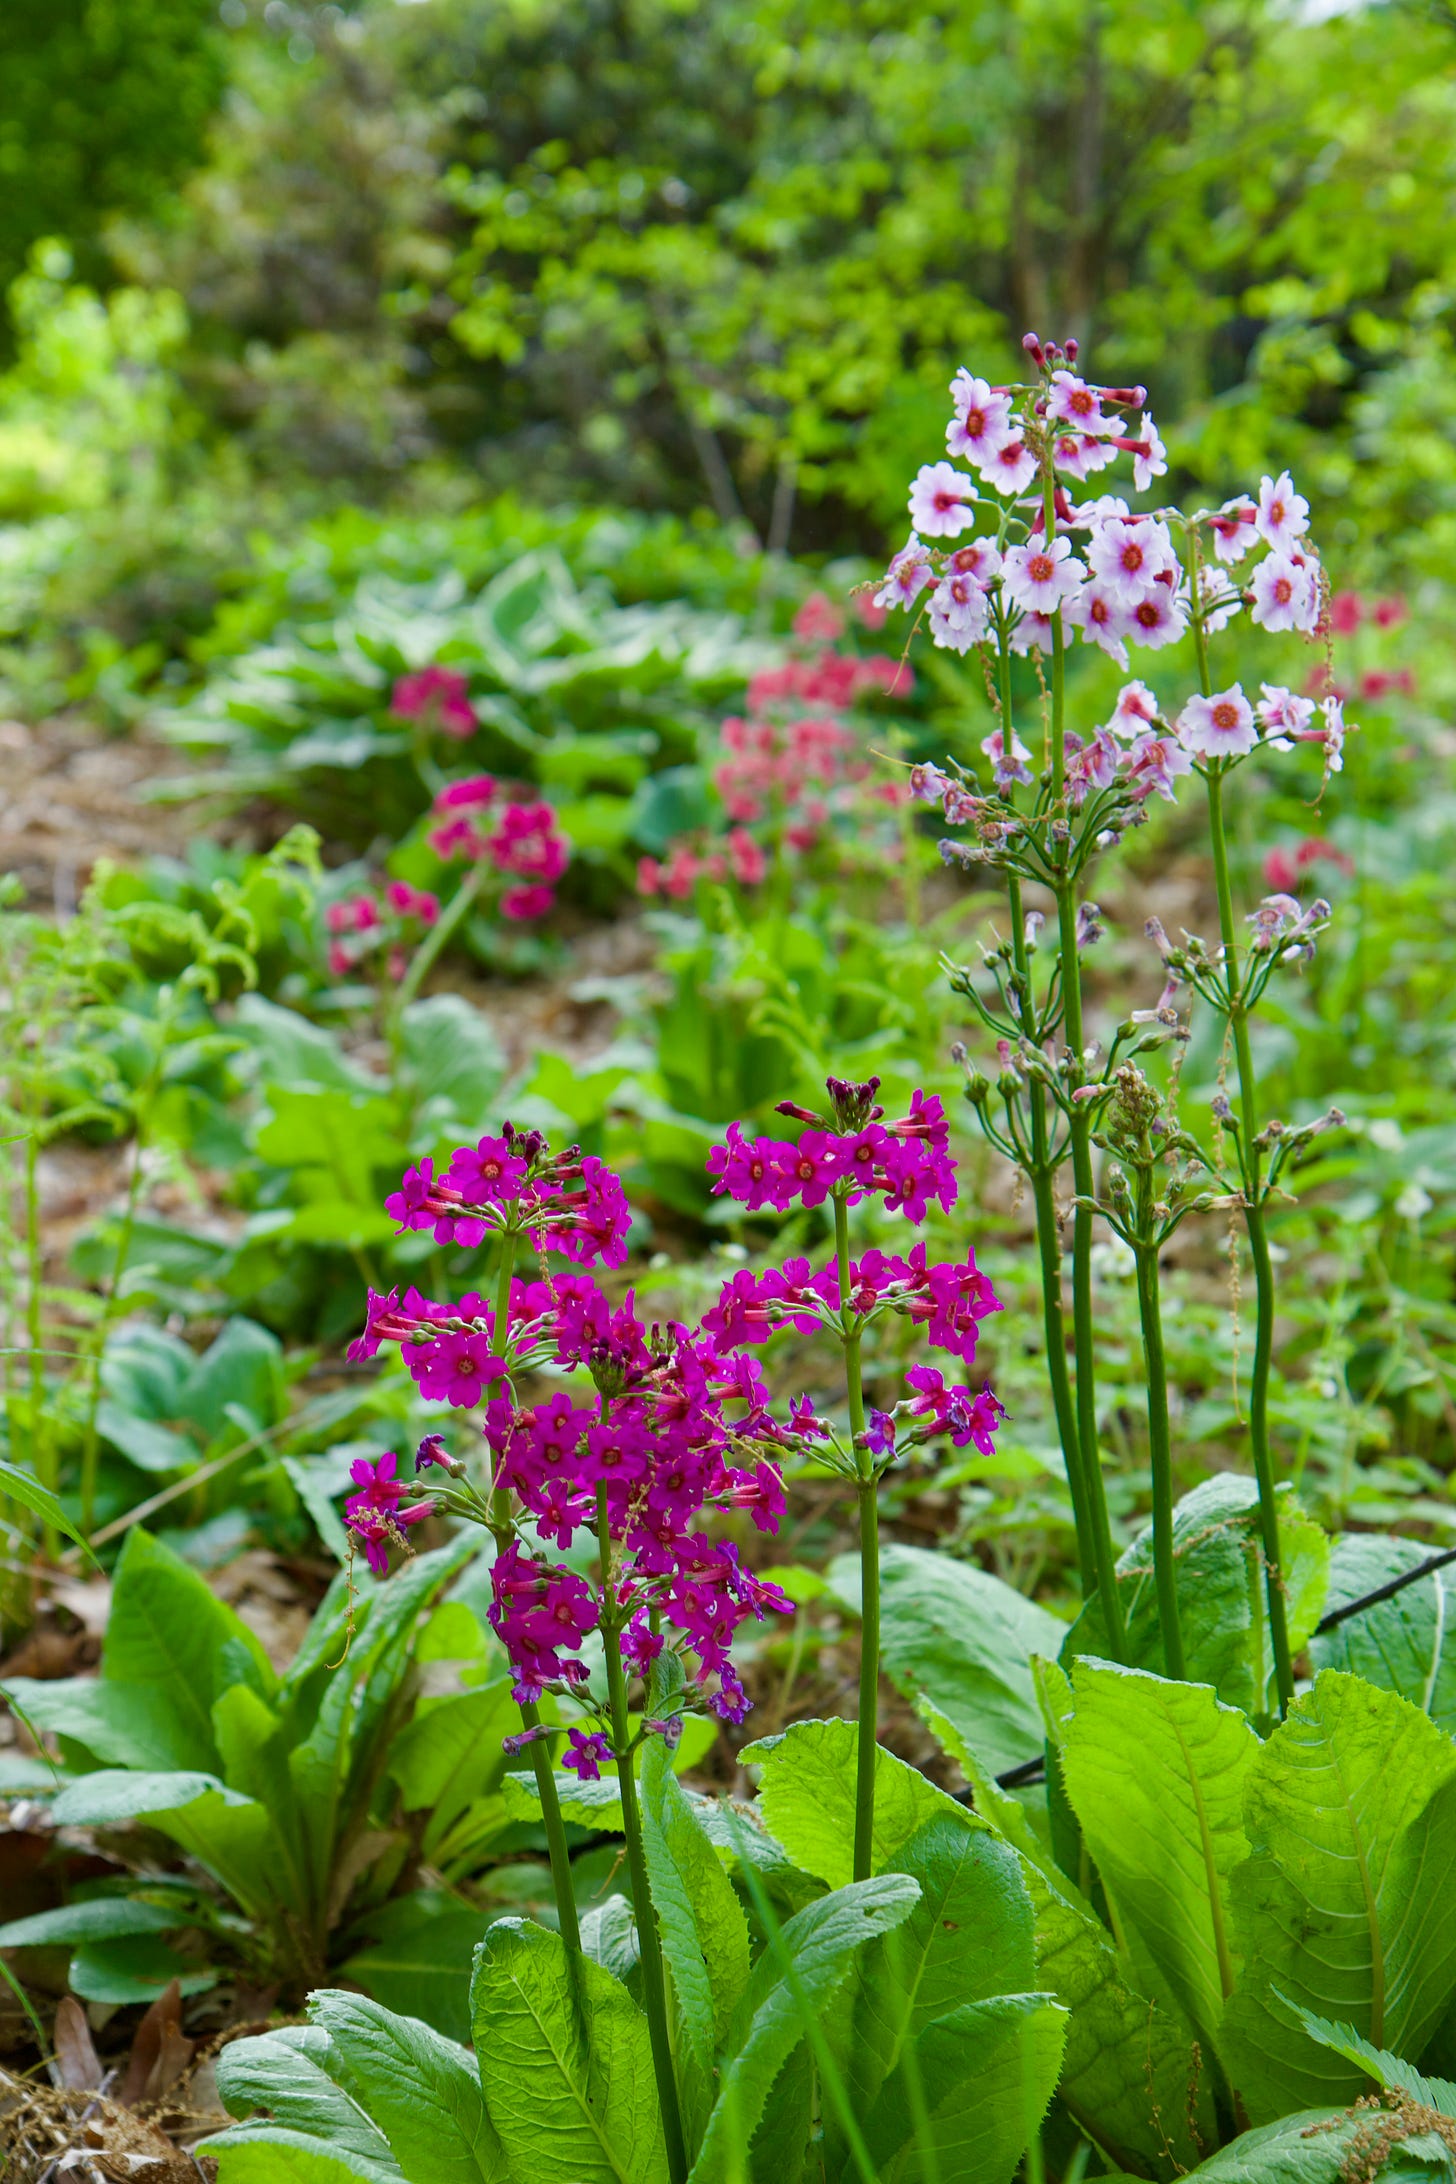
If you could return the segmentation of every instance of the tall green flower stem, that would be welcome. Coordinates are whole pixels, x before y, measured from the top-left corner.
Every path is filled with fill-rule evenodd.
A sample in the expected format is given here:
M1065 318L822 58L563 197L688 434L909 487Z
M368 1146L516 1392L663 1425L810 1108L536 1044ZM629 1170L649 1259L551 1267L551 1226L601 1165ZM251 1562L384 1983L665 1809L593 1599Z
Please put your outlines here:
M1281 1714L1286 1713L1294 1695L1274 1470L1268 1430L1268 1392L1274 1333L1275 1293L1265 1214L1267 1193L1259 1143L1258 1100L1233 907L1223 801L1223 783L1228 761L1212 760L1204 770L1223 955L1222 977L1239 1081L1240 1111L1235 1136L1240 1166L1244 1212L1255 1281L1255 1340L1250 1393L1250 1440L1259 1495L1261 1543L1265 1562L1271 1648ZM1201 691L1206 698L1213 694L1203 617L1195 614L1194 627ZM1197 559L1192 568L1192 596L1199 597Z
M619 1642L620 1632L613 1615L613 1560L606 1487L598 1486L597 1523L604 1609L603 1632L613 1749L616 1754L624 1836L636 1915L644 2007L662 2116L671 2184L685 2184L688 2164L668 2021L663 1958L649 1884L633 1764L633 1748L626 1683Z
M1174 1496L1166 1369L1159 1294L1159 1240L1155 1224L1153 1171L1150 1159L1135 1169L1135 1224L1133 1242L1146 1379L1152 1501L1154 1570L1165 1671L1169 1677L1184 1680L1186 1671L1176 1580L1173 1519Z
M880 1607L880 1575L878 1521L878 1473L872 1453L866 1445L861 1353L862 1327L850 1304L851 1286L847 1205L838 1193L834 1198L841 1337L845 1354L847 1390L854 1459L861 1561L861 1643L853 1879L859 1880L871 1877L878 1725Z
M571 1868L550 1743L547 1738L535 1737L529 1746L541 1807L560 1931L570 1950L580 1952L581 1939ZM515 1236L508 1230L502 1237L495 1315L494 1340L497 1353L503 1355L509 1326L511 1286L515 1251ZM491 1491L488 1522L499 1554L506 1552L513 1531L509 1491L496 1484ZM540 1728L540 1712L535 1702L518 1701L523 1730L534 1731Z
M1091 1112L1073 1099L1069 1120L1072 1168L1076 1200L1073 1217L1073 1307L1078 1451L1104 1623L1113 1660L1125 1660L1126 1635L1101 1469L1097 1417L1091 1259L1095 1183L1091 1146ZM1069 1088L1073 1093L1083 1084L1085 1048L1074 876L1069 868L1071 832L1053 844L1054 890L1057 913L1065 1042L1070 1064ZM1052 624L1051 741L1053 810L1059 815L1065 798L1065 651L1060 612ZM1046 466L1043 509L1047 544L1055 537L1054 481L1050 461Z
M417 997L425 978L476 902L485 876L484 866L476 863L466 875L457 891L417 948L395 992L389 1008L389 1036L394 1041L402 1013Z

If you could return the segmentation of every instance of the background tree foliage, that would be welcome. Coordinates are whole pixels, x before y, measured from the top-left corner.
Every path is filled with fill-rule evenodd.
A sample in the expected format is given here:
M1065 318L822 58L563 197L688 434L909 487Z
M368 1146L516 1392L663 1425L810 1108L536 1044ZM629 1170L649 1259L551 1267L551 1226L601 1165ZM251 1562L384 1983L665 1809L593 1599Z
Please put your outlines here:
M0 283L21 272L29 246L44 236L65 236L94 270L94 249L103 219L116 211L152 207L161 192L199 161L207 125L225 83L226 55L211 0L6 0L0 24Z

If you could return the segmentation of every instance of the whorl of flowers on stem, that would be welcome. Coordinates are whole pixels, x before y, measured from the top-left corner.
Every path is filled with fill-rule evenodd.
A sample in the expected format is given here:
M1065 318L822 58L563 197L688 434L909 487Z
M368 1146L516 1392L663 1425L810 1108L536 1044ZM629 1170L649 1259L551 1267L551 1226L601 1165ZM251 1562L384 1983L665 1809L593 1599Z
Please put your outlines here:
M405 975L410 953L439 919L441 907L438 896L402 881L390 881L376 888L362 889L328 903L324 912L324 926L330 938L326 957L330 974L339 978L367 966L373 960L381 960L389 977L397 982Z
M852 1205L871 1193L882 1197L886 1207L918 1223L934 1198L948 1211L956 1200L955 1162L948 1152L949 1126L939 1097L916 1090L907 1116L886 1126L883 1108L872 1104L879 1078L859 1087L829 1078L831 1113L825 1117L791 1103L781 1103L778 1111L811 1125L795 1141L745 1136L737 1123L729 1125L725 1143L711 1151L707 1164L715 1195L727 1195L754 1212L766 1206L781 1212L796 1204L813 1208L835 1195Z
M434 823L427 836L431 849L445 862L465 861L491 869L512 883L501 894L499 906L503 916L523 922L545 916L554 905L555 889L570 862L570 845L550 804L540 800L528 803L507 798L496 778L481 773L448 783L434 798Z
M844 617L823 594L813 594L794 619L795 638L824 648L755 674L748 686L747 713L723 720L710 773L729 826L723 832L681 837L663 857L645 856L636 874L641 894L682 900L704 879L752 888L763 884L776 858L804 856L836 823L861 822L874 808L903 800L898 783L886 782L863 752L864 737L845 715L866 695L908 694L914 679L908 665L878 653L864 655L833 648L844 629ZM859 612L882 623L884 615L863 601Z
M398 719L421 723L424 727L462 741L474 734L480 722L469 699L467 677L459 670L435 663L396 679L391 692L390 709Z
M579 1264L624 1265L631 1214L619 1180L595 1156L583 1156L577 1146L553 1155L538 1131L517 1132L508 1125L502 1137L483 1136L475 1145L456 1148L439 1176L430 1158L406 1170L398 1190L386 1198L385 1207L403 1231L431 1232L437 1243L477 1248L492 1231L510 1230L527 1237L535 1249L559 1250Z

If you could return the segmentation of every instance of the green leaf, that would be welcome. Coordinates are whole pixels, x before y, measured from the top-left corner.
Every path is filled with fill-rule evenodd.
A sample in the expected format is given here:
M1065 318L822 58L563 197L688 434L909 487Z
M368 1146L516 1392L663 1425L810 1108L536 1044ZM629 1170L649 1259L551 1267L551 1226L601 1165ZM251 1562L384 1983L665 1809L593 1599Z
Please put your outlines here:
M1269 1641L1257 1481L1223 1472L1203 1482L1178 1503L1174 1513L1174 1560L1189 1682L1212 1684L1221 1700L1257 1717L1268 1710L1273 1664ZM1325 1533L1300 1509L1291 1486L1279 1488L1280 1533L1291 1647L1296 1652L1308 1638L1324 1607L1331 1549ZM1149 1525L1119 1558L1117 1569L1127 1634L1126 1665L1165 1675ZM1095 1594L1066 1634L1060 1658L1069 1665L1078 1655L1109 1656L1106 1628Z
M204 1865L254 1917L267 1917L277 1905L272 1886L278 1872L279 1848L265 1807L225 1787L216 1778L193 1772L149 1773L105 1769L72 1782L59 1794L52 1808L57 1825L116 1827L141 1821L167 1835Z
M51 1732L82 1748L94 1762L161 1772L187 1767L197 1742L189 1727L175 1718L169 1694L141 1685L110 1684L92 1676L49 1680L14 1678L0 1687L9 1702L40 1730Z
M1456 1888L1456 1745L1411 1703L1341 1672L1325 1670L1261 1749L1249 1773L1246 1816L1252 1854L1234 1881L1235 1934L1247 1961L1222 2031L1225 2057L1252 2119L1269 2120L1296 2101L1342 2105L1363 2089L1363 2072L1290 2023L1289 2003L1355 2029L1374 2046L1419 2055L1456 1989L1456 1921L1431 1914Z
M311 2136L274 2125L244 2123L199 2144L198 2151L214 2156L218 2162L218 2184L399 2184L400 2169L337 2146L326 2150Z
M1383 2089L1397 2092L1449 2118L1456 2119L1456 2082L1423 2077L1415 2068L1390 2051L1374 2047L1347 2024L1334 2024L1298 2007L1294 2012L1313 2039L1355 2063Z
M1059 2095L1075 2119L1114 2158L1167 2179L1195 2165L1203 2145L1216 2137L1208 2070L1198 2066L1185 2020L1131 1988L1106 1927L1048 1857L1043 1865L1027 1860L1022 1869L1034 1910L1038 1980L1071 2012Z
M428 1120L447 1121L468 1134L487 1130L506 1070L506 1058L489 1019L458 994L439 994L411 1004L401 1018L402 1048L418 1085Z
M107 1396L97 1406L96 1424L101 1437L139 1469L160 1475L186 1470L198 1461L198 1446L175 1429L130 1412Z
M493 1926L478 1951L471 1998L474 2042L486 2107L505 2151L513 2184L662 2184L668 2173L646 2021L623 1987L587 1958L570 1961L561 1937L520 1921L504 1920Z
M1041 1749L1042 1730L1029 1667L1034 1654L1056 1656L1067 1626L1008 1585L968 1563L926 1550L892 1544L883 1550L881 1567L882 1661L889 1676L911 1701L924 1692L993 1774L1024 1761ZM827 1575L841 1601L858 1613L860 1580L857 1557L836 1559Z
M780 1930L781 1951L768 1947L756 1962L737 2014L739 2039L721 2065L718 2099L691 2174L692 2184L719 2184L741 2172L740 2157L760 2118L776 2078L805 2035L805 2013L823 2013L849 1976L857 1950L907 1919L919 1898L918 1884L907 1875L886 1874L841 1888L799 1910ZM779 1968L785 1959L794 1968L792 1984Z
M761 1767L759 1806L767 1828L800 1867L835 1888L852 1879L858 1730L853 1723L833 1719L796 1722L783 1732L750 1745L739 1755L743 1763ZM984 1824L915 1769L882 1748L878 1748L872 1860L876 1872L895 1867L899 1850L925 1823L943 1815L973 1827Z
M213 1793L226 1803L241 1807L251 1801L224 1787L216 1777L195 1771L153 1772L126 1770L102 1770L74 1780L59 1793L51 1810L56 1826L114 1827L167 1814Z
M186 1912L175 1903L168 1905L124 1896L108 1896L86 1899L0 1925L0 1948L15 1948L88 1941L123 1936L160 1933L186 1923Z
M385 2135L392 2155L409 2184L504 2184L508 2174L501 2146L487 2115L476 2071L467 2052L418 2019L396 2014L365 1998L325 1989L309 1997L309 2020L327 2033L330 2042L329 2071L356 2096Z
M347 1059L337 1036L314 1025L296 1011L270 1002L255 993L246 993L236 1003L235 1018L261 1056L263 1080L270 1085L329 1086L349 1090L378 1089L377 1080Z
M1352 2184L1356 2178L1367 2184L1437 2184L1438 2178L1450 2179L1450 2167L1437 2150L1429 2148L1423 2154L1403 2152L1401 2140L1373 2172L1369 2166L1371 2155L1368 2118L1348 2118L1328 2108L1290 2114L1275 2124L1243 2134L1188 2176L1188 2184ZM1134 2178L1112 2178L1103 2184L1137 2184Z
M348 1958L338 1970L390 2009L423 2020L452 2040L469 2038L472 1959L488 1923L488 1914L451 1899L440 1890L420 1890L394 1900L372 1916L369 1922L375 1938Z
M1039 2129L1058 2079L1067 2025L1066 2012L1046 1995L1020 1994L967 2003L929 2023L914 2044L915 2098L908 2097L905 2072L890 2081L866 2121L865 2137L883 2184L1008 2184L1032 2135Z
M501 1741L519 1722L507 1677L478 1689L444 1699L418 1712L390 1747L388 1773L400 1789L402 1806L408 1811L428 1809L427 1855L469 1803L497 1793L508 1765Z
M1395 1691L1428 1714L1447 1732L1456 1732L1456 1567L1436 1572L1341 1623L1332 1632L1310 1639L1309 1652L1316 1669L1333 1668L1351 1672L1382 1688ZM1327 1606L1332 1610L1364 1595L1426 1560L1430 1551L1422 1542L1354 1533L1335 1542Z
M175 1978L183 1995L201 1993L217 1983L217 1973L204 1969L189 1971L187 1961L153 1934L94 1940L82 1946L71 1958L67 1975L69 1987L84 2000L115 2005L153 2002Z
M214 2068L219 2095L228 2113L242 2120L260 2109L283 2128L318 2139L327 2150L353 2153L400 2178L402 2174L384 2135L361 2102L329 2075L329 2037L313 2026L288 2026L251 2038L232 2041L219 2051Z
M1063 1730L1061 1760L1067 1792L1129 1944L1154 1967L1210 2052L1235 1971L1228 1912L1229 1874L1248 1852L1242 1817L1243 1786L1259 1744L1243 1714L1221 1704L1209 1686L1170 1682L1141 1671L1083 1660L1072 1671L1075 1711Z
M29 1473L8 1461L0 1460L0 1495L18 1503L40 1517L42 1521L82 1548L89 1560L95 1563L96 1559L83 1535L66 1516L57 1497Z
M705 2078L711 2074L716 2046L724 2038L750 1973L747 1922L735 1891L675 1776L665 1739L654 1735L646 1740L641 1759L641 1812L650 1889L689 2047Z
M887 2081L904 2071L906 2052L932 2022L965 2004L1030 1990L1036 1979L1032 1908L1015 1852L968 1815L938 1817L920 1828L895 1854L895 1868L917 1880L921 1894L907 1920L858 1956L849 2013L852 2021L845 2071L846 2084L858 2113L868 2112Z
M231 1418L235 1409L245 1414L255 1429L274 1425L286 1415L288 1400L281 1343L269 1330L244 1317L231 1317L213 1343L197 1360L179 1395L178 1414L198 1425L209 1442Z
M139 1526L130 1531L115 1573L111 1609L103 1650L102 1675L104 1681L143 1686L165 1697L189 1747L188 1764L214 1773L219 1765L211 1718L212 1705L232 1680L224 1650L235 1640L253 1660L263 1689L271 1688L275 1679L258 1640L193 1569Z

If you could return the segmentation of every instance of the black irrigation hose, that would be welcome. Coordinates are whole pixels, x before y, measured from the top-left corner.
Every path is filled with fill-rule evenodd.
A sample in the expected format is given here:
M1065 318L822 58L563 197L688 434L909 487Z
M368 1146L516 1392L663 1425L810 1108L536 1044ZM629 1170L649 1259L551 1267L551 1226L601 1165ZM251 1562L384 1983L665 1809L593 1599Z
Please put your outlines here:
M1408 1587L1439 1570L1456 1562L1456 1547L1430 1557L1375 1589L1329 1612L1316 1625L1316 1635L1322 1635L1368 1609L1397 1595ZM1016 1765L995 1777L997 1787L1007 1790L1029 1785L1043 1778L1045 1770L1045 1756L1041 1755ZM969 1802L973 1792L962 1793L961 1801Z

